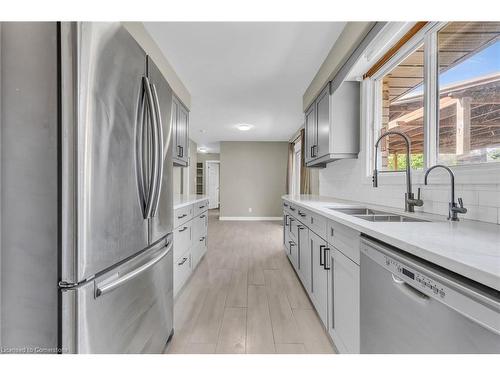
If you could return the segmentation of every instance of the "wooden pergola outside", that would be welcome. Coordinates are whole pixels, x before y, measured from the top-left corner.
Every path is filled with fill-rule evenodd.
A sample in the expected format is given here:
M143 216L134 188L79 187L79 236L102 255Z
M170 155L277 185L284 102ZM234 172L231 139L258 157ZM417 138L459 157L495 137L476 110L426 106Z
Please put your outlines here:
M456 83L440 88L439 97L439 153L453 155L459 158L485 159L485 148L500 147L500 71L494 74ZM424 140L423 127L424 112L423 107L423 92L417 88L423 84L424 63L423 46L421 46L384 77L382 84L382 99L383 109L382 116L383 130L396 130L405 132L412 140L412 155L423 153ZM439 66L441 74L498 41L500 37L500 22L452 22L439 32ZM387 137L382 146L383 164L387 165L388 149L397 164L397 155L406 153L403 140L397 137Z

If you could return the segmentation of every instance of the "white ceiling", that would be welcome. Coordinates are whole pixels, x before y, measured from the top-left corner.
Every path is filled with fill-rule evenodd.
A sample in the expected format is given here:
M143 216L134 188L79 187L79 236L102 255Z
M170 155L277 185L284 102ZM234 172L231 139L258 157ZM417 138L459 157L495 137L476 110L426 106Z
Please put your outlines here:
M190 137L201 146L207 147L210 152L219 152L219 141L269 141L288 140L303 122L302 96L323 61L344 27L345 22L252 22L248 23L196 22L147 22L145 25L191 94L192 100L190 119ZM255 126L249 131L243 132L236 129L235 125L243 123Z

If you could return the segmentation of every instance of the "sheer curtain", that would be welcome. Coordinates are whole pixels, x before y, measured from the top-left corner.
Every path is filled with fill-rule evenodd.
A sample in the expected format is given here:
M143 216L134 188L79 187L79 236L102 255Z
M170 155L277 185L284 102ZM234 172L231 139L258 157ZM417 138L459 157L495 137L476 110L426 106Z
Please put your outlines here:
M311 194L311 176L310 169L305 166L305 134L304 129L301 129L297 137L293 141L289 143L288 152L287 174L286 189L286 194L298 193L298 191L294 193L292 186L300 186L300 194ZM295 155L295 150L297 144L300 144L300 161ZM296 173L297 169L296 164L298 161L300 164L300 173Z
M311 175L310 170L305 164L305 130L301 129L300 133L301 151L301 157L300 180L300 194L311 194Z

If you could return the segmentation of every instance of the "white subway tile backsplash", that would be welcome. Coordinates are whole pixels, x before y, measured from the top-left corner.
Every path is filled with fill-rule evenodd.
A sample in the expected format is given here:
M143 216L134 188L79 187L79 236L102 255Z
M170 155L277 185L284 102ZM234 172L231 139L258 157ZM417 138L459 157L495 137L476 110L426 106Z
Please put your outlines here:
M373 188L366 178L360 175L358 167L352 163L335 162L330 164L324 169L320 171L320 194L343 199L352 200L398 208L404 208L404 195L406 188L405 184L389 185L379 184L379 188ZM468 213L459 216L468 219L500 224L500 184L465 184L456 184L455 199L462 198ZM418 193L416 188L420 187L424 206L416 210L441 215L448 215L448 203L450 199L450 184L430 184L426 186L422 184L414 184L414 194Z
M481 191L479 195L479 198L478 205L485 206L487 206L500 207L500 190L496 191Z

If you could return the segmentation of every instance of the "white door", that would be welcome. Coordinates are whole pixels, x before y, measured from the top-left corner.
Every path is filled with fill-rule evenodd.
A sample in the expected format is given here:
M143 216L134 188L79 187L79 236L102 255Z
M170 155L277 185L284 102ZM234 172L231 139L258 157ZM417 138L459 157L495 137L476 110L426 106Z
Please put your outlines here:
M207 162L207 173L208 179L207 190L209 201L209 209L219 208L219 163Z

